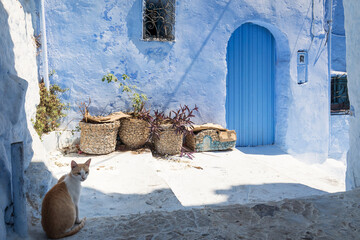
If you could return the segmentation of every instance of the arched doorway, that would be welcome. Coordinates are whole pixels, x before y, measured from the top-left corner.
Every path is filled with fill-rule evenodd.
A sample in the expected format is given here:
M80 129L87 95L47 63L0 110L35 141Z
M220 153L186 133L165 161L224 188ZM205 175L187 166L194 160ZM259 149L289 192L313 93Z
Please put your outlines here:
M255 24L247 23L239 27L232 35L228 43L227 52L227 63L228 67L227 80L226 117L227 128L236 130L237 138L236 146L253 146L274 144L275 134L275 122L274 118L275 102L274 84L275 80L275 40L272 34L265 28Z

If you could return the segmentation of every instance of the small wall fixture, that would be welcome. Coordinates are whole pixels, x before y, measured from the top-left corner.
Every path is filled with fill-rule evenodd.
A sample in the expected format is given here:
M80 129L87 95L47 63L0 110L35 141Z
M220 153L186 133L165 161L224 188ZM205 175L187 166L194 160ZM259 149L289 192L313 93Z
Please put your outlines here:
M303 84L308 82L308 54L306 50L298 50L297 55L297 79L298 77L297 83L299 84Z
M350 106L349 114L350 116L355 117L355 109L353 105Z

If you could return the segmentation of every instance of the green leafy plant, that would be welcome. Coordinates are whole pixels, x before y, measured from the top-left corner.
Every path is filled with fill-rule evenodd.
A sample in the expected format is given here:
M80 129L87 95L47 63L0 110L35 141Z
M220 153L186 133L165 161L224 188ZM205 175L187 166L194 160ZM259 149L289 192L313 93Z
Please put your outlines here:
M61 101L58 94L63 93L69 89L63 89L55 84L51 85L48 91L43 82L39 84L40 92L40 102L38 106L37 105L36 119L37 120L33 121L34 127L39 136L40 136L44 133L50 132L56 129L60 124L58 120L66 116L65 111L69 109L69 106Z
M71 131L72 136L74 136L76 132L81 132L81 129L79 125L77 125L74 130L73 128Z
M119 80L114 74L110 73L109 73L105 75L104 75L102 79L103 82L111 83L110 82L118 83L120 88L122 88L122 92L126 92L130 99L131 99L132 105L134 112L133 116L137 117L138 113L140 113L144 107L145 103L148 99L146 95L138 93L138 89L136 85L131 85L129 82L130 78L127 74L123 74L121 79Z

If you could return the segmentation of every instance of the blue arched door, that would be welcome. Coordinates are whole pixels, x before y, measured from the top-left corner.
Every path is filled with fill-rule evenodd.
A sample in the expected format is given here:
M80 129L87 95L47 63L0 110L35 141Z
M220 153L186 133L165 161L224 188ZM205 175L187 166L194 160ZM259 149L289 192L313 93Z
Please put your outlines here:
M226 115L227 128L235 130L237 134L237 139L236 146L248 146L269 145L274 143L275 133L274 106L275 52L275 40L271 33L265 28L251 23L247 23L239 27L232 35L228 43L227 52L227 63L228 67L227 82Z

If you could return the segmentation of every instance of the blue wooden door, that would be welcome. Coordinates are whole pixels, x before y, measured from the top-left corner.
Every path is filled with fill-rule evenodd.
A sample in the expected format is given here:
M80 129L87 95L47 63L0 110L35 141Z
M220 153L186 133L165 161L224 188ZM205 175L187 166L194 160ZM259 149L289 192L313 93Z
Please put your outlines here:
M247 23L239 27L232 35L228 43L227 52L227 63L228 67L227 82L226 115L227 128L235 130L237 134L237 139L236 146L248 146L269 145L274 143L275 128L274 113L274 94L275 62L275 40L271 33L265 28L251 23Z

